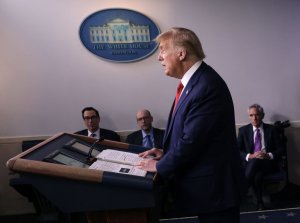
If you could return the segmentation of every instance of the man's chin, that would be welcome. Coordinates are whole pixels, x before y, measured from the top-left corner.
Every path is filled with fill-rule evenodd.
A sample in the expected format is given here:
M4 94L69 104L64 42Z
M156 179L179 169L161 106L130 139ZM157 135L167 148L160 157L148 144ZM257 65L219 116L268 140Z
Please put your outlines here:
M89 130L92 132L94 132L98 130L97 128L90 128Z
M146 128L142 128L143 131L148 132L152 129L148 127L144 127Z
M171 77L178 79L180 78L175 74L171 74L170 72L166 71L165 70L165 75Z

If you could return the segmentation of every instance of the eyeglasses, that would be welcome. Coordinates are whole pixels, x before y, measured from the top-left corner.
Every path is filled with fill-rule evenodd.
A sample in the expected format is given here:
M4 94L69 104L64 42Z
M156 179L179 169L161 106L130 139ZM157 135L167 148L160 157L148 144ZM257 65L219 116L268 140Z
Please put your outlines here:
M250 117L252 118L253 117L257 117L255 118L260 117L263 115L259 114L249 114Z
M147 117L143 117L137 118L137 121L144 121L142 120L146 121L150 119L152 117L148 116Z
M98 117L96 116L85 116L83 119L86 121L90 120L94 121L98 119Z

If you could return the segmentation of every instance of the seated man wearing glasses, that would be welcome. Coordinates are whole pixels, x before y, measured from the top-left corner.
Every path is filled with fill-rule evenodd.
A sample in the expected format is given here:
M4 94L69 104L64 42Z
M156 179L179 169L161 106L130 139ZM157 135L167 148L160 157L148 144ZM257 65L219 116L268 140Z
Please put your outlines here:
M100 125L100 117L99 113L95 108L91 107L87 107L82 110L82 116L84 123L87 128L87 129L82 130L74 133L76 134L83 135L91 137L98 138L102 137L104 139L116 141L120 141L120 136L115 132L111 130L100 128L99 123Z
M162 146L163 143L164 131L156 128L152 127L153 118L149 110L144 109L140 109L137 113L136 115L137 123L141 130L136 131L127 136L126 142L130 144L138 145L150 148L158 148L162 149L163 145Z

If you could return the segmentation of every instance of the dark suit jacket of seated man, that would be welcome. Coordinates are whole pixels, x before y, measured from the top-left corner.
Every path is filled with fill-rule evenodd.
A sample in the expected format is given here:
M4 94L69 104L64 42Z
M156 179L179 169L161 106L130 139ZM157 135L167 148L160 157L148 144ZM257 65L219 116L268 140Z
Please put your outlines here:
M126 140L127 143L141 146L148 147L163 148L163 144L164 130L152 127L153 118L149 110L145 109L139 109L136 114L136 118L138 126L140 127L140 130L134 132L128 135L127 139ZM150 138L150 142L149 142L146 137L149 136Z
M100 116L98 110L92 107L85 107L82 111L82 116L84 123L87 128L87 129L82 130L74 133L77 134L84 135L86 136L98 138L103 137L104 139L116 141L120 141L120 136L115 132L111 130L100 128Z
M102 128L100 128L100 137L102 137L104 139L115 141L120 141L120 136L115 132L114 131ZM74 133L76 134L88 136L88 129L86 129L82 130Z
M262 107L258 104L254 104L249 107L248 112L249 118L251 123L247 125L240 128L238 135L238 145L240 152L241 157L244 164L245 171L245 175L248 187L253 186L257 197L257 209L263 209L264 205L262 199L262 179L264 175L270 172L277 170L278 166L278 161L284 152L282 144L279 136L277 131L273 125L267 124L262 121L264 117L264 111ZM255 141L257 129L260 129L261 138L259 146L261 148L255 153Z
M126 143L137 145L139 145L143 146L143 137L142 130L138 130L128 135L127 140L126 138ZM163 130L156 128L153 127L152 130L153 128L154 146L156 148L162 148L163 146L163 144L164 130Z

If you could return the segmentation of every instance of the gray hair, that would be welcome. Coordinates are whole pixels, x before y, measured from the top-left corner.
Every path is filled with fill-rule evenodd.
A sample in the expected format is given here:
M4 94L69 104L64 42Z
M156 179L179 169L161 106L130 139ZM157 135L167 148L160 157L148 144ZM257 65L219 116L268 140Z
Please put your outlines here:
M262 116L263 118L265 114L264 111L263 107L262 107L258 104L253 104L249 106L248 111L253 108L257 109L258 111Z

